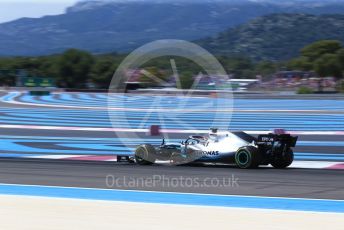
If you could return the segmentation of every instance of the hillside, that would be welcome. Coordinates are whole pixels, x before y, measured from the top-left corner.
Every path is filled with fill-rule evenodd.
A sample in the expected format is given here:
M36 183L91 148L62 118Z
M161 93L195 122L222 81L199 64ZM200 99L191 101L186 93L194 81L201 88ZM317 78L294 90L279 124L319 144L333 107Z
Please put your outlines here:
M37 19L25 18L11 22L0 24L0 56L27 55L43 55L61 52L69 48L83 49L95 53L114 52L126 52L153 40L160 39L178 39L195 40L212 36L228 28L232 28L260 16L273 13L290 12L303 12L315 14L328 13L344 13L344 4L340 3L316 4L297 3L289 5L263 2L211 0L197 1L165 1L155 0L151 2L134 2L122 1L116 2L108 1L104 2L96 1L81 2L68 9L65 14L45 17Z
M222 54L235 54L246 55L257 60L265 59L270 60L284 60L289 59L298 55L301 48L313 42L320 40L339 40L344 42L344 15L323 15L319 16L300 14L275 14L273 15L263 16L248 23L226 31L213 38L204 39L199 42L201 45L215 53Z

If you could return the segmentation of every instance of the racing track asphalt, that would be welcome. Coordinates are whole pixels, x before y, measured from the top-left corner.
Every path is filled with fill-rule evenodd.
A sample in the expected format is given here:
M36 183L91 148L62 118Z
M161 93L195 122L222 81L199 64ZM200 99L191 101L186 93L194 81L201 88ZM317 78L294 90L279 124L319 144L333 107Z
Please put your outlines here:
M156 165L152 166L139 166L126 163L102 162L83 162L77 161L73 162L59 161L36 160L2 159L0 163L0 183L11 184L21 184L75 187L98 188L136 190L215 194L284 197L330 199L344 200L344 171L296 169L279 170L267 168L251 170L244 170L226 166L180 166L176 167ZM188 181L191 177L192 183ZM209 179L214 179L213 183ZM229 184L229 179L233 181Z

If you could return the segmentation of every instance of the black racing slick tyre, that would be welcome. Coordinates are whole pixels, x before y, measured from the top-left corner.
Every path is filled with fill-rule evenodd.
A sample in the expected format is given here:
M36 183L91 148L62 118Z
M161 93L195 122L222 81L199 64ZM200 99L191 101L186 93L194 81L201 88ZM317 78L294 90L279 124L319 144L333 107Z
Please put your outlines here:
M235 162L237 166L243 169L247 169L256 168L260 165L262 157L261 158L261 154L257 148L252 146L247 146L239 149L236 153L235 158Z
M151 165L155 163L156 150L155 150L154 146L153 146L149 144L145 144L137 147L135 151L135 160L137 164L142 165Z
M293 149L289 149L285 152L284 156L277 158L274 159L271 164L274 168L279 169L284 169L290 166L294 160L294 154L292 150Z

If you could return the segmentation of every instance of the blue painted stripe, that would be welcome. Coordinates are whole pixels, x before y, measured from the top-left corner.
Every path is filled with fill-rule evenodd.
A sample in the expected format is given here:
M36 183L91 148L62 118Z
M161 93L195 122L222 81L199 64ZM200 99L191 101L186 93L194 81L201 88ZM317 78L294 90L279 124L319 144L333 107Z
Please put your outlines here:
M12 153L0 153L0 158L30 158L41 157L45 155L30 154Z
M330 157L320 156L299 156L295 155L295 160L306 161L310 160L321 161L340 161L344 162L344 156L342 157L334 157L328 156Z
M20 93L18 92L11 92L5 95L0 98L0 101L8 102L12 100L16 97L20 95Z
M41 103L55 105L60 105L93 106L107 106L107 99L111 98L110 103L114 103L117 105L125 104L129 108L148 108L154 104L154 100L160 100L163 98L168 103L160 104L159 107L164 108L174 108L174 105L179 104L184 105L187 107L198 105L203 105L206 103L211 103L224 105L228 104L228 100L222 99L213 99L204 97L202 98L191 98L169 97L162 97L157 96L153 97L127 95L123 96L115 95L112 96L104 95L88 94L83 93L74 95L61 93L56 95L40 97L34 97L27 95L20 96L17 100L24 102L35 103ZM253 100L249 99L236 99L234 102L234 107L238 109L244 108L245 110L248 106L252 109L281 109L292 108L297 110L310 109L334 111L343 109L344 101L340 100L321 100L321 104L318 100L268 100L264 99L256 100L252 103ZM5 101L11 101L16 95L12 93L7 97L0 98Z
M204 195L200 194L169 193L159 192L128 191L120 190L89 189L81 188L50 187L46 186L20 185L12 185L0 184L0 194L9 195L30 196L77 199L113 201L130 202L148 203L171 204L186 205L209 206L246 208L268 209L300 211L325 212L344 213L344 201L332 200L320 200L295 198L297 199L287 198L253 197L245 196Z
M146 123L142 124L142 128L147 128L154 124L161 123L162 128L182 129L186 126L193 129L207 129L215 126L223 129L227 129L229 125L232 130L263 130L272 129L278 126L289 130L302 131L338 131L344 129L344 120L342 115L314 114L301 114L285 113L281 114L267 113L234 113L233 118L230 124L226 113L220 113L215 116L212 111L199 113L165 113L163 117L165 125L158 121L160 113L152 113L148 118ZM46 109L7 109L0 109L5 112L0 117L0 122L5 124L28 125L45 125L89 127L105 127L132 128L141 127L142 118L147 112L135 112L111 111L109 115L114 116L116 122L111 124L105 111L93 111L90 115L89 111L67 110L58 109L53 111ZM105 106L107 97L114 99L115 104L116 103L129 108L142 107L148 108L156 98L165 102L161 107L174 107L179 103L183 104L187 100L186 107L193 108L193 105L202 104L209 102L214 102L222 105L223 99L196 98L170 97L155 97L124 95L114 95L84 94L86 93L72 94L65 93L48 96L38 97L34 97L27 95L21 95L17 92L13 92L0 98L0 100L7 101L16 100L23 101L27 100L32 103L67 104L85 105L90 104L98 106L102 103L102 98ZM243 107L252 109L257 107L260 109L267 107L284 107L297 106L303 109L310 107L313 108L318 107L326 110L330 108L334 109L343 108L344 101L322 100L261 100L239 99L234 101L238 108ZM128 118L129 122L123 122Z

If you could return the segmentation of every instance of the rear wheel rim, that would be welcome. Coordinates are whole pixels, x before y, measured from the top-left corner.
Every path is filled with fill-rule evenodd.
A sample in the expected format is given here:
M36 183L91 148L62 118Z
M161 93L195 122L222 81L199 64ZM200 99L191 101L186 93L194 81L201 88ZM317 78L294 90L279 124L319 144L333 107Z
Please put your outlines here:
M246 151L242 151L238 153L237 160L240 165L247 165L249 163L249 159L250 159L249 155Z

